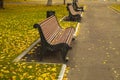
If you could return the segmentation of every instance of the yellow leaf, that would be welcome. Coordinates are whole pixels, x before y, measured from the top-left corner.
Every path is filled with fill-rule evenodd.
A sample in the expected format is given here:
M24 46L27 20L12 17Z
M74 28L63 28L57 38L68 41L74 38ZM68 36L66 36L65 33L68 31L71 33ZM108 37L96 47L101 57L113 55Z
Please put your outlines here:
M27 76L28 73L26 72L27 73L23 73L24 78L26 76Z
M8 70L4 70L4 73L9 73L9 71Z
M45 73L41 75L43 76L41 77L45 77L44 78L48 75Z
M12 76L12 80L16 80L16 76Z
M1 72L0 75L1 79L3 76L3 74Z
M45 79L46 80L50 80L47 76Z
M28 76L29 79L33 79L35 77L33 76Z
M13 74L16 74L16 72L12 71Z
M37 80L43 80L43 78L39 77L38 76Z
M6 69L6 67L3 67L3 69Z
M104 64L106 64L105 60L103 63Z
M56 68L52 68L52 71L56 71Z
M28 66L29 69L33 68L31 67L33 66Z
M115 75L116 73L118 72L114 70Z

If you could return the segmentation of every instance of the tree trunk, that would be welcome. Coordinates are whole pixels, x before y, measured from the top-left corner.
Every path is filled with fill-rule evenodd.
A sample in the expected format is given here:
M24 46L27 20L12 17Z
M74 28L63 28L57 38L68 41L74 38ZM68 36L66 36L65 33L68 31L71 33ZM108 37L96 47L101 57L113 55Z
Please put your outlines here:
M64 6L66 4L66 0L64 0L64 4L63 2Z
M52 0L48 0L47 3L48 6L51 6L52 4Z
M3 0L0 0L0 8L3 8Z
M73 0L73 2L78 2L78 0Z

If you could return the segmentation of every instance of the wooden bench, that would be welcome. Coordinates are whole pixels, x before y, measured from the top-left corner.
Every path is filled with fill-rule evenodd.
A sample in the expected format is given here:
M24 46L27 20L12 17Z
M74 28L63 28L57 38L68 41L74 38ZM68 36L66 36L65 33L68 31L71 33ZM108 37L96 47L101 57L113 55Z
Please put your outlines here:
M76 21L80 22L81 18L82 12L78 11L75 11L72 5L73 4L67 4L67 9L69 13L69 16L67 17L69 17L71 21Z
M84 10L82 5L80 8L78 2L73 2L72 4L75 11L82 11L83 13Z
M40 34L41 44L40 60L42 60L44 55L44 53L45 55L47 51L51 52L60 51L62 58L65 62L67 61L66 58L67 53L70 48L71 50L71 43L73 39L73 35L75 31L73 27L71 27L64 29L61 28L57 20L56 16L53 15L49 17L45 20L39 24L34 24L34 28L38 28L39 34Z

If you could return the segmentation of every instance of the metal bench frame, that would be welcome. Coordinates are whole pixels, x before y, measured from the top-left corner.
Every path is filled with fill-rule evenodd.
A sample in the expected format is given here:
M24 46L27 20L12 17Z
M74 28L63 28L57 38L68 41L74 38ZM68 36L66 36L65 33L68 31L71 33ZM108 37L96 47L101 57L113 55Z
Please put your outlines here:
M34 28L38 28L39 34L40 34L41 44L41 49L39 54L40 56L40 60L42 60L44 55L44 53L45 55L47 51L53 52L58 51L60 51L63 61L66 62L67 61L66 56L69 49L71 49L71 47L69 43L71 43L73 39L74 29L73 27L68 28L73 32L67 34L70 34L66 36L66 34L64 38L69 37L69 38L66 38L70 40L69 41L68 43L67 41L61 42L59 41L54 44L53 44L50 42L48 42L48 39L45 38L45 35L42 28L42 24L48 24L45 22L50 21L53 19L56 19L55 21L57 21L58 25L55 26L58 27L59 26L60 27L59 23L58 22L56 16L55 17L54 15L50 17L43 21L42 23L38 24L34 24ZM52 27L52 23L50 26L49 23L47 28L46 26L46 30ZM60 30L63 30L61 27ZM55 38L52 39L55 41ZM68 29L63 29L66 30ZM54 36L55 37L58 35ZM70 32L69 30L68 32ZM50 38L51 38L50 36L49 40Z

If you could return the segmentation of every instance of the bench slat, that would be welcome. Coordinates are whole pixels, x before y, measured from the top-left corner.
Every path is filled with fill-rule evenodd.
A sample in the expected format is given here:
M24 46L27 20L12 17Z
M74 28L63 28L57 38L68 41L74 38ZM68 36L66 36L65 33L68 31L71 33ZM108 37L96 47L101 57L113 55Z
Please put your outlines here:
M55 40L51 42L52 44L57 44L57 43L67 43L69 38L70 39L71 38L71 41L73 36L74 29L73 28L69 28L69 29L63 30L62 31L58 33L58 35L55 37ZM71 34L72 34L72 35ZM71 37L70 37L71 36Z
M51 41L60 29L59 25L58 27L58 22L57 22L55 17L51 17L53 18L49 19L45 22L41 24L40 24L43 31L43 33L47 41L50 43ZM50 27L51 26L53 27ZM51 38L51 39L50 40L50 38Z
M67 40L66 43L68 43L68 45L71 45L71 42L73 38L73 35L75 31L76 30L72 29L70 35Z

